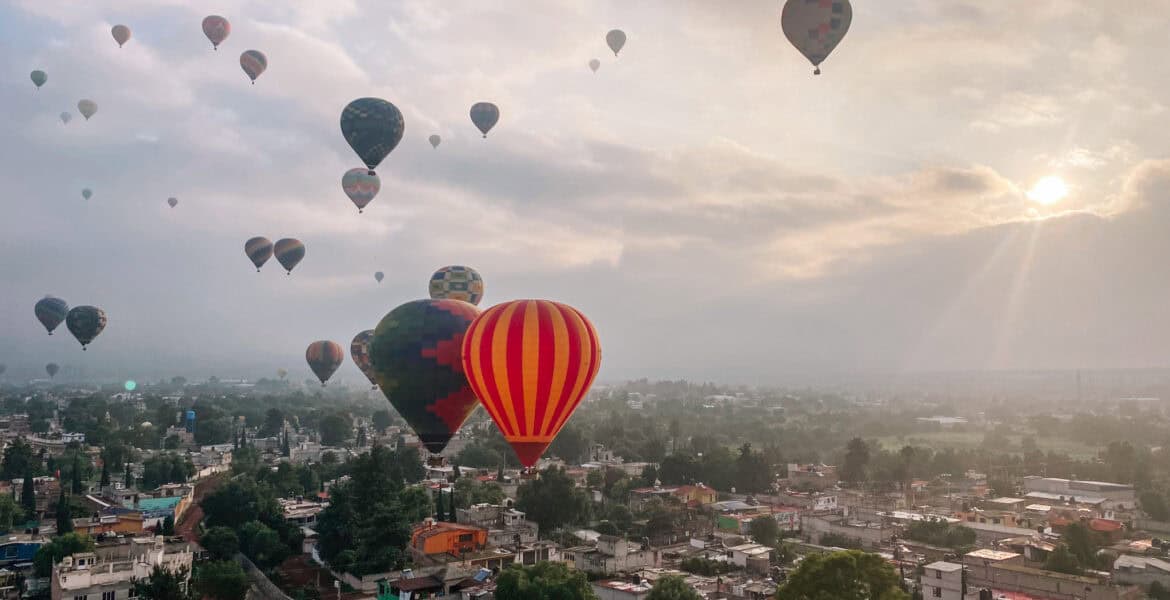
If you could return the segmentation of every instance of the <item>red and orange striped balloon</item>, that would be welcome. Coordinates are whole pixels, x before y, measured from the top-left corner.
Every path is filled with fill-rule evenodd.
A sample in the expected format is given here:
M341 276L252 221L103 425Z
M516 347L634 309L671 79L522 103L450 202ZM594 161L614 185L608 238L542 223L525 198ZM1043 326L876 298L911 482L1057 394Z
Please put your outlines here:
M600 366L600 347L597 333L587 318L577 310L564 304L543 300L517 300L495 306L482 313L472 322L463 339L463 367L472 388L523 464L532 467L558 434L590 388Z

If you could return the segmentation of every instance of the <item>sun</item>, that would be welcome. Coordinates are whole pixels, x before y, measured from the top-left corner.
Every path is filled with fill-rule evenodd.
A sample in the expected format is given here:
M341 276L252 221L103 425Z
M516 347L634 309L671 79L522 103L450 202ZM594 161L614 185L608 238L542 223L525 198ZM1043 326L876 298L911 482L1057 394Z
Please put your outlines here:
M1057 176L1046 176L1037 181L1027 194L1029 199L1039 204L1046 206L1054 205L1064 199L1069 194L1069 189L1065 181L1061 178Z

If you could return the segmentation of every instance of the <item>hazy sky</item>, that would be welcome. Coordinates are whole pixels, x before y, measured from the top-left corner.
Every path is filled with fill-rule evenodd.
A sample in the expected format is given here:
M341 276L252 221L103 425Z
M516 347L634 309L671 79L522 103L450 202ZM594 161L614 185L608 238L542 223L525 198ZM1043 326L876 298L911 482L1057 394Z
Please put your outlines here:
M487 280L485 305L525 296L565 301L592 317L604 348L602 379L648 376L781 383L801 373L828 371L1170 366L1170 181L1168 0L1129 0L1123 8L1098 0L857 0L852 29L818 77L779 32L780 1L559 0L490 2L459 0L220 2L15 0L0 5L0 357L12 375L35 375L48 360L110 377L258 376L285 365L297 380L310 376L302 354L313 339L349 340L403 301L424 297L430 272L448 263L474 266ZM339 133L340 109L361 95L387 98L405 113L406 137L379 169L383 191L361 216L339 189L342 172L360 164ZM106 309L110 325L85 354L68 334L46 337L31 308L45 293ZM242 250L253 235L301 238L309 253L290 278L273 262L257 275ZM479 100L498 103L502 120L485 141L470 124L467 108ZM1061 176L1072 192L1048 208L1026 194L1044 176ZM203 36L199 21L211 12L230 18L234 32L216 53ZM238 65L239 53L252 47L268 54L269 67L253 87ZM101 106L93 120L57 121L83 97ZM604 33L619 26L630 38L619 59L605 48ZM116 22L131 26L134 38L120 50L108 31ZM27 77L33 68L48 71L48 83L38 92ZM338 376L355 383L361 376L349 362ZM437 151L426 142L432 132L444 137Z

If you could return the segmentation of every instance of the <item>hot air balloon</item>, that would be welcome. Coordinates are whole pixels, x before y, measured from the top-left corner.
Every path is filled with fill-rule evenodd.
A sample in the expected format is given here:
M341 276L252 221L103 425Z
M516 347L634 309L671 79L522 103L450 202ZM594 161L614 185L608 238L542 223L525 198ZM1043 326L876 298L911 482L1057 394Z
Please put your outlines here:
M306 359L311 369L324 387L326 382L342 363L344 359L344 352L340 345L331 341L323 340L311 343L306 350Z
M477 401L467 382L459 354L465 331L479 311L471 304L453 300L416 300L399 306L386 315L377 326L370 347L370 355L377 383L388 400L412 428L429 452L440 453L475 408Z
M167 199L167 201L168 205L172 208L173 208L178 204L178 200L174 197L171 197Z
M66 325L69 330L82 345L83 350L103 331L107 323L106 314L99 308L91 306L79 306L71 309L66 315Z
M606 35L606 41L608 46L614 53L616 57L625 44L627 37L623 31L618 29L610 30Z
M59 116L63 124L67 124L71 121L72 117L71 113L67 112L62 112Z
M431 299L451 299L464 301L476 305L482 300L484 289L484 283L478 272L469 267L455 265L441 268L432 275L429 284L429 291Z
M84 188L81 193L83 199L87 200L91 198L93 194L93 192L88 188Z
M266 56L261 52L257 50L247 50L241 54L239 59L241 67L251 80L253 85L255 81L266 69L268 64Z
M46 83L47 79L47 75L44 71L40 70L35 70L30 73L30 78L33 83L38 90L41 87Z
M245 244L245 250L246 254L259 272L261 268L273 254L273 243L267 238L258 236L248 239Z
M597 59L591 59L588 64L592 72L596 73L601 65L600 61Z
M204 18L202 22L202 29L205 35L213 45L213 49L217 50L219 45L230 35L231 29L229 21L221 16L215 15L211 15Z
M399 143L404 133L404 122L402 114L396 106L383 99L366 97L354 100L345 107L340 118L340 125L343 137L367 167L370 175L374 175L374 170Z
M65 320L69 309L68 304L62 299L50 296L46 296L35 304L34 309L35 316L38 320L46 329L49 335Z
M274 254L279 263L285 268L287 274L291 274L291 270L304 258L306 250L304 244L299 240L292 238L285 238L277 241L274 247Z
M131 37L131 31L127 26L119 24L114 26L111 31L113 37L121 48Z
M54 378L57 373L60 369L59 365L55 363L49 363L44 367L47 373L51 379Z
M814 74L821 74L819 66L843 39L851 25L852 9L849 0L787 0L782 11L781 23L783 31L788 40L814 65Z
M379 284L383 281L384 276L383 272L379 271L374 274L375 281L376 280Z
M282 380L285 379L288 373L289 372L285 369L281 368L277 370L278 377Z
M377 383L372 367L369 352L369 346L374 336L374 330L365 330L356 335L351 342L351 358L358 367L376 389Z
M542 300L518 300L497 305L485 311L472 323L464 337L462 351L463 366L471 386L525 467L533 467L567 421L587 393L600 365L600 347L597 335L591 323L576 309L560 303Z
M481 132L485 139L488 132L495 126L498 121L500 116L498 107L494 104L486 102L480 102L472 106L470 110L470 116L472 121Z
M375 197L380 189L380 178L371 171L361 168L355 168L347 171L342 178L342 186L345 193L358 208L360 214Z
M93 100L83 99L78 102L77 106L80 112L87 121L97 112L98 108L97 104Z

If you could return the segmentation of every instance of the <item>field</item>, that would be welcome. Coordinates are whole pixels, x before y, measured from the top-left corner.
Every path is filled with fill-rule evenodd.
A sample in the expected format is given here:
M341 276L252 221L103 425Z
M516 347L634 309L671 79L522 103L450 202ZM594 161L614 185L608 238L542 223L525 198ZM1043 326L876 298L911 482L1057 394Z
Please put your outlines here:
M906 436L888 436L877 439L885 449L894 450L906 445L926 446L938 450L947 448L964 449L977 449L982 447L985 435L983 432L952 431L914 433ZM1041 452L1054 451L1067 454L1076 459L1091 459L1097 456L1100 448L1071 440L1044 438L1033 438ZM998 449L1023 453L1021 443L1023 435L1011 435L1006 437L1011 443Z

